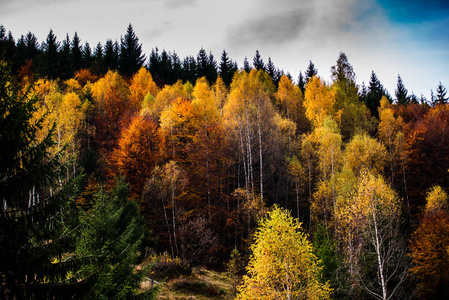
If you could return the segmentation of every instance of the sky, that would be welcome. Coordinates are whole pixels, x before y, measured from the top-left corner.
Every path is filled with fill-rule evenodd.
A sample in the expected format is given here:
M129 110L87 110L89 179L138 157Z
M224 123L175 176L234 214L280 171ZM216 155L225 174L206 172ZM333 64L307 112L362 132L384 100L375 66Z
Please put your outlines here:
M330 67L336 64L340 51L346 54L355 71L358 85L364 82L367 86L372 70L393 97L399 74L409 92L430 99L430 90L435 91L440 81L449 91L449 1L445 0L138 0L0 0L0 22L7 31L11 31L16 40L30 31L36 35L39 41L44 41L51 28L61 42L68 34L71 40L76 31L83 43L88 42L93 49L99 41L103 46L107 39L118 40L125 34L128 23L132 25L147 58L154 47L176 52L181 59L189 55L196 56L201 47L213 54L218 62L224 49L241 68L246 55L251 64L257 49L266 64L269 56L275 65L297 79L300 71L305 72L310 60L314 63L319 75L326 81L330 81Z

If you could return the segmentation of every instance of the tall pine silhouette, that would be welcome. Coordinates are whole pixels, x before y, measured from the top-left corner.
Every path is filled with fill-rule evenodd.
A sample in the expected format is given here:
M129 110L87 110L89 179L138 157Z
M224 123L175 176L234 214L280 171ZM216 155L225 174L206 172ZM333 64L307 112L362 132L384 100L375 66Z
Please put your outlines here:
M132 76L135 73L141 68L145 61L145 55L142 54L142 46L139 42L139 40L135 33L131 24L128 25L128 26L126 35L121 39L119 59L119 71L123 76L128 77Z

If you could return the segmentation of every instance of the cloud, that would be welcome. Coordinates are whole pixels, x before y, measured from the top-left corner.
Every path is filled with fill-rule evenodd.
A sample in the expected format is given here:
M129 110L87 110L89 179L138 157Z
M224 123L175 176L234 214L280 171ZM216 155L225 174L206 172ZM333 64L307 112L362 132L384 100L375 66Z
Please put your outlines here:
M268 44L279 45L296 38L300 35L306 24L310 13L309 9L295 9L297 10L257 18L246 21L239 25L230 29L228 33L227 40L231 46L242 46L262 44Z
M168 8L174 9L178 9L191 6L196 5L197 1L198 0L165 0L164 3Z

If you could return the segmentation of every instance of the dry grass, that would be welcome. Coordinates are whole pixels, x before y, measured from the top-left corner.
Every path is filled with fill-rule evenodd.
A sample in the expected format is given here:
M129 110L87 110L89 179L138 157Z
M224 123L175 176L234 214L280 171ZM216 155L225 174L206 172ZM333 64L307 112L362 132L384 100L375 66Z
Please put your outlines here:
M157 299L164 300L203 300L207 299L226 300L235 299L235 292L230 279L226 275L226 273L221 273L201 268L197 268L193 270L192 275L185 277L181 276L181 277L170 280L162 285Z

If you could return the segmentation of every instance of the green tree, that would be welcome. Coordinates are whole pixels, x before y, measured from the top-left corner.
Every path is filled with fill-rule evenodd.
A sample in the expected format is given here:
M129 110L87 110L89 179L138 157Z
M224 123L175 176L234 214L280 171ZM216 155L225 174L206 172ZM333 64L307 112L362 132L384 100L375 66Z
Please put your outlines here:
M76 31L75 33L72 40L71 47L71 58L72 68L74 72L79 71L82 67L82 54L81 41Z
M50 149L55 143L53 139L54 127L40 140L37 135L44 122L42 118L35 120L32 116L36 109L37 98L30 97L29 90L23 93L14 84L5 65L0 62L0 197L1 201L0 212L0 283L2 290L0 297L9 298L9 296L21 298L48 298L60 295L63 290L66 295L74 295L77 284L65 285L67 276L75 267L71 261L62 262L60 258L67 246L73 244L69 232L73 214L68 214L69 203L65 200L67 188L60 185L57 179L60 166L57 155L50 155Z
M115 43L111 41L113 40L108 39L106 42L104 49L104 66L106 71L109 70L114 71L112 70L117 70L118 66L119 51L119 47L117 41Z
M139 212L136 202L128 199L129 188L119 180L111 193L101 189L94 195L94 203L92 209L81 214L80 221L80 233L75 252L76 256L87 261L77 273L78 280L86 282L89 287L86 297L94 299L128 299L132 296L139 285L143 275L143 271L136 271L135 267L139 261L138 252L145 237L145 223Z
M58 64L59 58L59 52L60 44L57 40L57 37L54 35L53 30L49 29L51 30L47 36L46 41L42 45L42 56L40 60L41 65L40 66L41 75L50 79L54 79L58 78L59 74Z
M256 50L256 53L253 59L253 67L257 70L265 70L265 65L262 58L261 57L258 50Z
M224 50L223 50L220 63L219 66L219 74L223 80L227 87L229 87L232 81L234 74L237 70L236 64L232 62L228 56L228 53Z
M445 87L439 82L438 86L436 90L435 104L436 103L441 104L445 104L448 102L448 98L446 96L447 92Z
M305 73L305 83L307 84L309 81L313 76L317 76L318 72L318 71L315 67L315 65L311 62L313 61L309 61L309 64L307 69Z
M402 79L400 75L398 75L397 87L395 91L395 93L397 104L401 105L405 105L409 103L409 100L408 91L405 87L402 81Z
M135 33L131 24L129 24L125 36L121 40L119 58L118 63L118 67L121 74L126 77L130 77L140 69L144 63L145 59L145 55L142 54L142 46L143 45L139 44L139 40Z
M330 299L331 290L328 283L321 283L321 263L315 255L313 247L309 241L300 224L283 209L276 207L266 217L262 219L255 234L255 242L251 246L252 252L247 270L248 274L244 276L242 286L238 287L237 299Z

